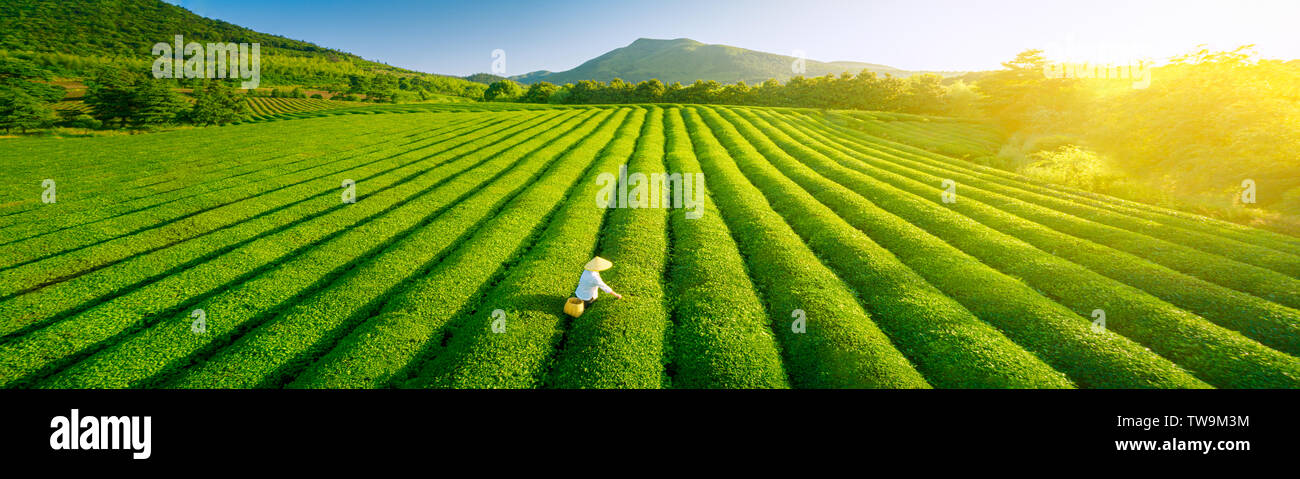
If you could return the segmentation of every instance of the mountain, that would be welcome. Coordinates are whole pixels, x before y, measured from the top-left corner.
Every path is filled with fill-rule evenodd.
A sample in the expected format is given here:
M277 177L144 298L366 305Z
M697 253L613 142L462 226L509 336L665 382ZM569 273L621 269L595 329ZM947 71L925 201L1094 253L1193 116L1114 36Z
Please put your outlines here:
M158 0L2 0L0 4L0 55L14 55L34 60L63 76L87 76L98 68L116 66L147 72L154 57L151 53L152 45L161 42L173 43L175 35L183 35L184 41L205 44L209 42L260 43L262 85L296 85L326 87L338 87L346 84L352 75L370 76L382 74L425 78L438 84L438 88L457 91L465 88L482 90L481 86L460 78L419 73L364 59L352 54L281 36L259 32L226 22L200 16L181 7Z
M680 82L686 85L699 79L730 83L741 81L751 84L760 83L770 78L784 81L797 75L791 71L796 57L722 45L706 44L686 38L667 40L640 38L627 46L613 50L588 61L573 69L561 72L534 72L510 78L526 84L544 81L556 84L571 83L581 80L607 81L617 78L636 83L656 77L665 83ZM856 73L865 70L902 77L925 72L911 72L884 65L848 61L822 62L808 59L804 61L805 71L802 76L810 77L847 72ZM934 72L949 75L956 73Z

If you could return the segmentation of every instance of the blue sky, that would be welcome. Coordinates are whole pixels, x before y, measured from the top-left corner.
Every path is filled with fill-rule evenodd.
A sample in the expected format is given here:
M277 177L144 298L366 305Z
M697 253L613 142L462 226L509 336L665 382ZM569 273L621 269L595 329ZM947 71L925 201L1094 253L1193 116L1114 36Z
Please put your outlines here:
M1103 0L1059 2L1048 0L971 1L933 0L928 1L722 0L585 1L573 0L447 2L423 0L167 0L202 15L262 31L311 42L405 68L428 72L461 75L490 71L493 49L505 50L508 76L541 69L561 71L639 38L685 38L789 55L800 49L811 59L864 61L917 70L989 70L1027 48L1044 48L1058 56L1119 62L1135 57L1162 58L1191 50L1201 43L1223 49L1253 42L1264 57L1300 59L1300 36L1293 25L1300 19L1300 0L1179 1Z

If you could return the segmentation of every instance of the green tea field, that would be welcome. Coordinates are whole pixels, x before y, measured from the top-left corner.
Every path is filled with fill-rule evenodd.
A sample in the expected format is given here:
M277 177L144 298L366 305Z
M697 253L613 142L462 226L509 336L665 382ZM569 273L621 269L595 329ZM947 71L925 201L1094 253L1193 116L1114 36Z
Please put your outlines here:
M256 120L274 118L301 113L356 106L361 103L318 99L296 98L274 98L258 97L248 99L248 104L252 119Z
M983 124L950 118L792 108L690 105L553 106L516 104L419 104L339 108L331 100L267 100L254 104L261 121L228 126L89 138L11 138L0 151L0 388L1300 388L1300 238L1047 184L968 162L962 157L997 150L999 137ZM563 313L585 263L598 254L615 264L603 277L624 299L603 296L578 318ZM704 180L697 195L679 182L665 192L648 179L675 174ZM611 185L600 178L616 178L612 205L600 201Z

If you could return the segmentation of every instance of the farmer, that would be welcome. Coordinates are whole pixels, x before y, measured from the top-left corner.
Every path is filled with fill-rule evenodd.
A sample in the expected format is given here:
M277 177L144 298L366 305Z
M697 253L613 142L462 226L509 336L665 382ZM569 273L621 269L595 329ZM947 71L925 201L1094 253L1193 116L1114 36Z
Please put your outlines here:
M585 302L583 307L589 307L596 299L598 295L598 289L602 290L610 294L616 298L622 299L622 295L612 290L601 278L599 272L609 269L613 265L610 261L598 256L592 259L584 266L584 270L580 277L579 282L575 291L575 296Z

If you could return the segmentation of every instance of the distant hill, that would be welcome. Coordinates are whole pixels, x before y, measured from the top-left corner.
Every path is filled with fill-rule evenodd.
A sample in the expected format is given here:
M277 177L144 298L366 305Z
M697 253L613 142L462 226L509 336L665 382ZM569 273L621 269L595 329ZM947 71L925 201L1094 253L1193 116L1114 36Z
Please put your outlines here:
M202 17L181 7L158 0L2 0L0 4L0 54L29 57L65 76L82 76L101 66L119 66L146 72L152 62L151 47L157 42L172 42L176 34L183 35L185 42L205 42L260 43L263 85L298 85L324 87L346 84L350 75L392 74L402 76L436 77L439 84L453 90L463 87L480 88L461 78L419 73L364 59L358 56L307 42L255 31L226 22Z
M494 82L506 79L506 77L487 73L477 73L462 78L466 80L489 85Z
M730 83L741 81L754 85L773 77L782 82L796 75L791 71L795 57L723 45L706 44L690 39L661 40L641 38L627 46L613 50L586 62L576 68L561 72L541 71L510 77L517 81L527 84L543 81L560 84L585 80L608 81L618 77L631 83L657 78L666 83L680 82L686 85L699 79ZM847 61L823 62L805 59L805 78L846 72L855 73L865 70L902 77L924 72L912 72L884 65ZM951 76L959 72L933 72Z
M545 77L554 73L556 73L548 70L541 70L510 77L511 79L521 83L528 84L535 83L539 81L546 81Z

